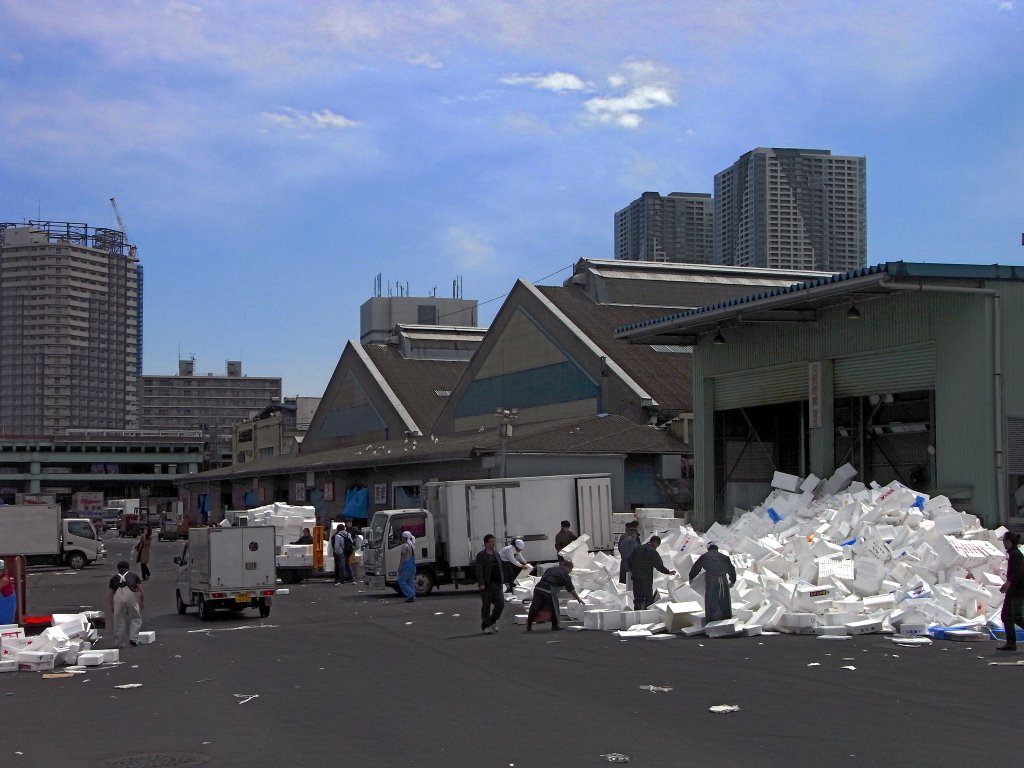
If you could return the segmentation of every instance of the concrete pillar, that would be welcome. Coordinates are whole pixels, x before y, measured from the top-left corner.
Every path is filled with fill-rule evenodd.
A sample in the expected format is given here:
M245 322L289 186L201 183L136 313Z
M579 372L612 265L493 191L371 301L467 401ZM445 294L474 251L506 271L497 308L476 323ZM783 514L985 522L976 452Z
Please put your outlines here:
M714 384L711 378L694 380L694 424L692 448L696 463L694 469L694 525L699 530L704 530L715 521L715 469L714 432Z
M828 478L835 469L835 445L833 361L829 359L820 361L820 427L809 427L809 467L811 472L821 478Z

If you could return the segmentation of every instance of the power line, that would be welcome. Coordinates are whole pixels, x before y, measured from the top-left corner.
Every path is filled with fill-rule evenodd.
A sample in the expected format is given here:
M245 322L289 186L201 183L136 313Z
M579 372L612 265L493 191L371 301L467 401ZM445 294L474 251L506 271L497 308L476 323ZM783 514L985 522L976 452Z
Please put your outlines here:
M540 278L533 280L532 283L538 283L568 270L574 269L574 263L567 266L560 268L553 272ZM496 297L477 303L478 308L487 304L506 299L510 291ZM462 310L457 310L443 315L439 315L437 319L440 320L446 317L460 314Z

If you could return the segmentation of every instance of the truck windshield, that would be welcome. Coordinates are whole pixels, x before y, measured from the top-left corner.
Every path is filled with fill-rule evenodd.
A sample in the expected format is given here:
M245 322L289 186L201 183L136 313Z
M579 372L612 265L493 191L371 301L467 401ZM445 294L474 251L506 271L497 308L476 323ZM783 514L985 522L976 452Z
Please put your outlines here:
M388 519L388 515L378 513L373 516L369 531L369 545L374 546L378 544L383 538Z
M73 520L68 522L67 526L69 534L81 537L87 539L97 539L92 525L88 522L77 520Z

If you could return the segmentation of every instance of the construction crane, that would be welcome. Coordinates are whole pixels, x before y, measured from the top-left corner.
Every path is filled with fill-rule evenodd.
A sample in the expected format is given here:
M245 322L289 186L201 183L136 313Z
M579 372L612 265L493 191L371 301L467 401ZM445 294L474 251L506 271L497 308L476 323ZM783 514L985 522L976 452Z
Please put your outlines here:
M131 239L126 225L123 220L115 197L111 197L109 200L115 215L116 220L122 233L124 234L126 241ZM128 245L129 253L129 257L135 259L137 249L135 245L129 242Z

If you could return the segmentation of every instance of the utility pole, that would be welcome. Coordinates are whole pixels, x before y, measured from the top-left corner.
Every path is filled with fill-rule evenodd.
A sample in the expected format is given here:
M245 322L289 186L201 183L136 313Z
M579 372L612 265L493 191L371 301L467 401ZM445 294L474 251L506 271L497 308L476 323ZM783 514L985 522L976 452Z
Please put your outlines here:
M518 410L514 408L509 409L498 407L495 412L495 416L502 420L499 425L499 439L500 443L499 458L499 478L506 478L506 473L507 443L512 434L513 430L511 420L517 418Z

